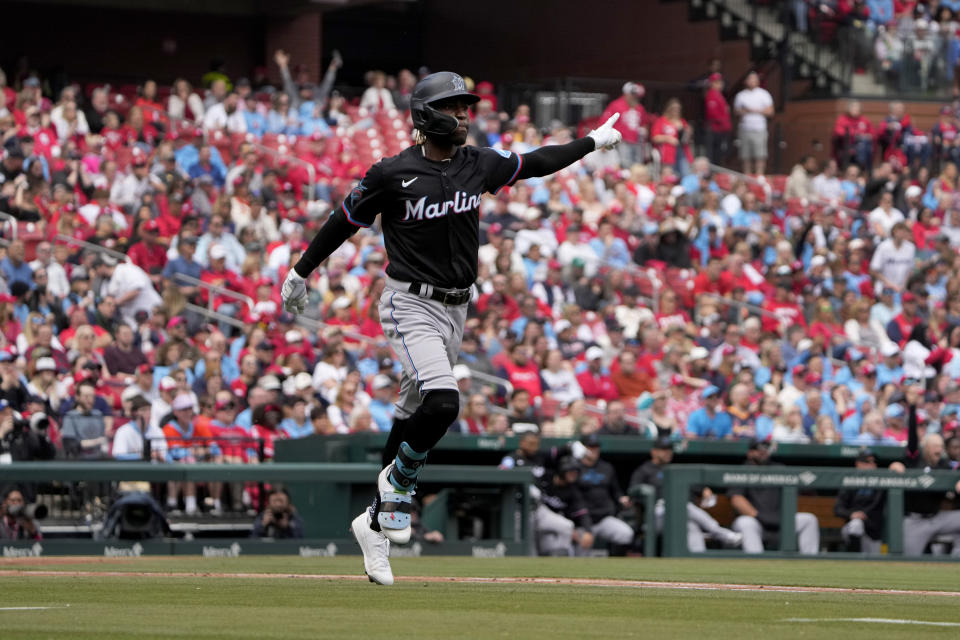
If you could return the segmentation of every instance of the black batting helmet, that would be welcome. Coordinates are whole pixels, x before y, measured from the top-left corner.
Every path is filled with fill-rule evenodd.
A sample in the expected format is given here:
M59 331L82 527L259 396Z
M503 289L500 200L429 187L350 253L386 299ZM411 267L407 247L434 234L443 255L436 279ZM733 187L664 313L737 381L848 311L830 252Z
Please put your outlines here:
M430 105L435 102L454 97L460 97L469 104L473 104L479 101L479 97L467 91L464 80L459 74L444 71L431 74L420 80L414 88L411 97L411 114L415 128L426 134L445 136L452 134L459 124L456 118L442 113Z

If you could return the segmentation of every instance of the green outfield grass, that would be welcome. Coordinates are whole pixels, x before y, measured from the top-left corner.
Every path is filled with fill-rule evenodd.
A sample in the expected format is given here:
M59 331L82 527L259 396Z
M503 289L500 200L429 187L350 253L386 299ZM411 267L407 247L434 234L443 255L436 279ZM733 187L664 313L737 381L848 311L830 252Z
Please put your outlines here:
M836 637L855 638L960 637L960 627L948 627L842 622L793 622L791 618L877 618L960 623L960 598L950 596L823 593L744 592L529 584L487 584L402 581L388 589L360 581L271 578L156 577L134 575L119 577L0 577L0 638L106 639L171 638L595 638L602 637L771 639ZM398 558L392 562L397 576L556 577L748 583L788 585L945 590L960 589L956 563L880 563L803 560L490 559ZM235 559L145 558L125 562L0 565L0 569L95 571L312 574L357 574L360 557L303 559L284 557L243 557ZM55 607L47 610L7 610L3 607Z

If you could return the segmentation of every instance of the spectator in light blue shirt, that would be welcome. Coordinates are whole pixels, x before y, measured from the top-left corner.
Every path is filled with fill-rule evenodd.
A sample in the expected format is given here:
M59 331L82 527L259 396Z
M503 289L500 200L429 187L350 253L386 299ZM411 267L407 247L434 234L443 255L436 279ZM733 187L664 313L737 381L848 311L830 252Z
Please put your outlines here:
M267 122L267 133L280 134L295 135L299 133L300 127L299 118L297 112L290 108L290 99L288 95L284 93L277 93L274 98L273 108L268 113L266 118Z
M894 4L893 0L866 0L866 4L869 11L868 21L873 29L879 26L887 25L893 22L894 18ZM949 6L954 13L960 7L960 2L956 3L957 7L950 6L950 0L942 0L939 6Z
M308 436L313 434L313 426L306 414L306 400L298 396L294 396L288 405L290 416L281 421L279 427L284 432L292 439L296 439Z
M598 226L597 237L590 241L590 246L603 264L619 269L625 268L631 261L631 255L625 242L614 235L612 222L608 219L602 219Z
M863 446L898 446L901 444L894 439L884 436L885 426L883 414L879 411L872 411L864 416L860 433L851 443Z
M25 247L22 240L12 240L7 250L7 256L0 263L0 271L6 281L8 286L14 282L19 281L27 284L31 290L35 288L35 284L33 278L33 271L29 265L25 260Z
M877 377L877 386L882 389L886 384L895 384L899 385L904 375L903 365L902 365L900 348L894 342L887 342L880 349L883 360L876 365Z
M394 405L397 390L395 381L387 375L379 374L374 377L372 384L372 398L368 408L372 416L374 424L380 432L390 432L393 423Z
M686 437L691 438L699 438L722 439L731 434L733 425L732 418L723 408L721 393L718 387L711 385L702 390L701 396L705 405L690 415L686 429Z
M190 168L197 163L199 156L199 147L203 145L202 139L193 137L194 133L188 131L180 134L182 138L190 139L189 143L177 149L174 153L177 167L187 175ZM227 169L217 147L210 147L210 154L209 161L221 171L225 177ZM201 131L198 136L203 136Z
M247 127L247 132L258 138L262 136L266 131L267 127L267 121L266 116L259 111L257 102L253 92L246 97L245 108L243 112Z

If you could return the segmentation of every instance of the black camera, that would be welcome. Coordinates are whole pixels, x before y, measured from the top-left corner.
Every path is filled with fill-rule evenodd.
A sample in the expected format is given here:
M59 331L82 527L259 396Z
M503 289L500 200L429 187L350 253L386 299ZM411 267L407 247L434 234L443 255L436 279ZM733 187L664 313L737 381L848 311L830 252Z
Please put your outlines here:
M286 514L286 511L280 511L272 510L272 514L274 521L278 521L284 518Z
M24 434L30 430L30 422L27 420L19 417L15 417L13 421L13 433L18 436Z
M6 512L9 516L15 518L24 518L32 520L41 520L46 518L48 514L48 509L46 505L42 504L30 504L26 505L20 504L7 506Z

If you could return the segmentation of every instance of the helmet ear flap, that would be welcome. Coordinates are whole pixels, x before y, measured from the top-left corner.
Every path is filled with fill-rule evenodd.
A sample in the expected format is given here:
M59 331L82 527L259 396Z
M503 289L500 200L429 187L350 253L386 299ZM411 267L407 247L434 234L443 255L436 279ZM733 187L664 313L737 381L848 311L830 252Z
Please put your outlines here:
M445 114L434 108L429 104L423 104L420 108L413 109L411 113L415 128L426 134L438 136L447 136L453 133L456 129L459 123L455 117Z

